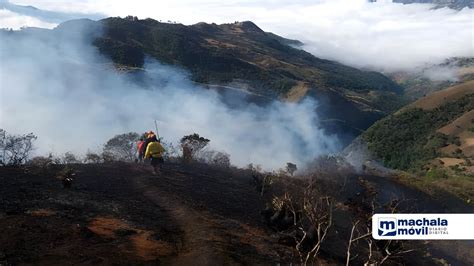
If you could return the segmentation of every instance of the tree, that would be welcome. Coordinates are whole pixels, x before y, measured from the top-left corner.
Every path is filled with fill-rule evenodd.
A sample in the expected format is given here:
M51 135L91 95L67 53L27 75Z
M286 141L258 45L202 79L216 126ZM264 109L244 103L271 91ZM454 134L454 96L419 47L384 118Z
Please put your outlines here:
M21 135L10 135L4 130L0 128L0 164L7 165L20 165L26 163L28 159L33 148L33 142L38 138L32 133Z
M87 163L91 163L96 164L101 162L102 160L101 156L99 154L88 151L85 156L84 162Z
M226 168L230 167L230 155L226 153L222 152L216 152L213 157L212 162L214 164L218 166Z
M201 153L199 156L199 160L205 163L213 165L220 167L226 168L230 167L230 155L224 152L214 151L215 150L212 150Z
M63 156L63 163L66 164L73 164L78 163L80 162L73 153L69 152L66 152Z
M135 157L136 151L135 145L139 138L139 134L134 132L131 132L122 134L115 136L109 140L107 142L104 146L103 151L103 157L105 161L134 161Z
M180 142L182 147L183 147L183 154L185 150L189 150L190 156L195 159L196 154L200 152L203 149L209 144L210 140L200 136L196 133L189 135L183 137Z
M294 173L297 169L297 168L296 164L295 164L288 162L286 168L286 170L292 177Z

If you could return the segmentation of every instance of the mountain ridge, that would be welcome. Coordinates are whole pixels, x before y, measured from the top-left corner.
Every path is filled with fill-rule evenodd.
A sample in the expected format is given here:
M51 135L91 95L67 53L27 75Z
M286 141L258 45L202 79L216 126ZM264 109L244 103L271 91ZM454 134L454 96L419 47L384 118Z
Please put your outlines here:
M470 0L392 0L393 3L412 4L434 4L436 8L441 8L448 7L453 9L460 10L467 7L468 8L474 8L474 3ZM369 0L369 2L377 2L377 0Z
M324 121L336 121L326 127L330 133L343 132L354 137L377 120L401 106L401 93L404 89L381 73L361 70L328 60L318 58L303 50L295 48L300 42L265 32L252 22L247 21L217 25L217 24L200 23L188 26L180 24L164 23L151 19L140 20L135 17L109 18L99 21L103 27L103 35L93 42L100 52L110 58L118 65L133 67L142 66L146 55L165 63L181 67L189 71L194 81L207 84L224 85L234 82L244 84L252 92L276 99L284 99L292 89L303 83L310 88L300 99L310 95L319 101L318 111Z
M393 0L394 3L412 4L413 3L426 3L435 4L437 8L449 7L450 8L459 10L465 8L465 7L470 8L474 8L474 3L470 0Z
M266 99L299 101L306 97L313 97L318 101L317 110L323 126L329 134L335 134L344 139L343 144L347 143L377 120L397 109L401 104L403 88L381 73L361 70L328 60L318 58L307 52L297 48L301 43L295 40L291 40L266 32L250 21L239 22L219 25L215 24L200 23L188 26L172 23L164 23L151 19L140 20L131 16L124 18L113 17L97 21L85 19L67 21L52 30L25 29L21 31L3 31L4 36L33 34L50 36L52 39L66 37L79 42L85 40L76 36L86 36L91 43L100 53L113 62L117 70L140 70L144 65L146 56L165 64L178 67L188 71L192 80L198 83L225 87L231 84L244 89L255 95L260 95Z

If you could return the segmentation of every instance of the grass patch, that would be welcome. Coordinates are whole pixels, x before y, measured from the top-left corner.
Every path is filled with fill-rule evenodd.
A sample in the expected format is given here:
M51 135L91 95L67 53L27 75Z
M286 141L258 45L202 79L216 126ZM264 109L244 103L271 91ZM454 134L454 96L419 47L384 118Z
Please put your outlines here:
M428 179L435 180L447 178L448 176L446 172L447 171L443 169L433 168L434 169L430 169L426 174L426 176Z
M474 206L474 175L451 174L442 169L437 169L434 171L429 171L423 176L413 174L405 172L401 172L397 177L399 181L405 184L416 188L433 196L437 192L445 192L453 195Z

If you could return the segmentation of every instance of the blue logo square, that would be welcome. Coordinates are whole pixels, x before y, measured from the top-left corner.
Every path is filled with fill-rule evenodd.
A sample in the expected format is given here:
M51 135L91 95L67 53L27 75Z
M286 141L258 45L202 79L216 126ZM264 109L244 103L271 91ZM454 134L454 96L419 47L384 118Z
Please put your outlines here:
M378 235L381 236L396 236L397 234L397 219L395 218L379 218L378 223Z

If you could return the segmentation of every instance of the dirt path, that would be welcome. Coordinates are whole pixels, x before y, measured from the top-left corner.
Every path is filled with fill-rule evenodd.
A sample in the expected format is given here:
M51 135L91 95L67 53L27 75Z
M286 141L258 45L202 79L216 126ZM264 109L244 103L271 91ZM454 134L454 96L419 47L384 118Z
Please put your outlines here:
M234 179L228 176L218 178L201 173L196 169L191 170L194 174L190 175L185 169L174 169L173 165L168 165L160 175L156 176L145 174L138 176L134 179L135 189L142 192L147 199L165 212L176 224L182 232L182 242L178 247L178 255L163 259L162 263L176 265L209 265L238 264L245 263L256 264L272 262L278 262L282 254L288 255L289 247L277 244L277 239L273 239L268 229L264 227L260 214L261 206L255 203L260 201L258 194L247 179ZM230 211L238 216L230 218L226 212Z
M184 234L182 244L178 246L179 255L164 262L176 265L211 265L217 263L223 263L224 259L215 246L215 242L223 242L222 236L220 236L218 231L205 215L197 213L184 205L175 195L171 195L161 189L146 184L147 177L141 177L135 179L137 188L142 190L145 197L165 211L174 219L178 227L182 229Z

